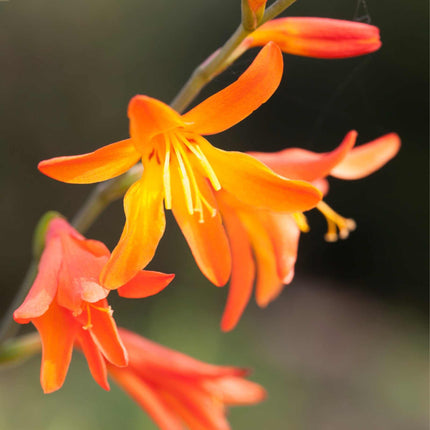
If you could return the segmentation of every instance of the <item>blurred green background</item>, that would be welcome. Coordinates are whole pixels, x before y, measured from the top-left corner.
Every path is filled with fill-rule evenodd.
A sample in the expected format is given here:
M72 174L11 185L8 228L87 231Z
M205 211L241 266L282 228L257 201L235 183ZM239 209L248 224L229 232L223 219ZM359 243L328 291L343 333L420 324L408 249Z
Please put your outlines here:
M397 158L376 174L358 182L333 181L327 201L341 214L355 219L359 227L348 240L332 244L324 243L324 219L311 213L312 232L302 237L295 280L266 311L250 305L235 332L221 334L219 322L227 290L212 287L198 271L172 217L151 268L178 274L173 285L154 298L135 301L110 299L118 324L135 330L156 341L206 361L254 368L253 380L265 385L270 397L260 406L231 409L231 422L234 429L294 430L427 429L428 287L428 25L428 5L422 1L366 1L333 1L299 0L287 12L293 16L323 16L345 19L369 19L380 27L383 46L379 52L366 57L328 61L286 56L283 83L274 97L247 120L210 140L220 148L246 150L278 150L290 145L322 152L334 148L349 129L358 129L360 144L393 130L400 134L404 145ZM33 227L42 214L52 208L72 217L92 186L70 186L53 181L36 172L37 161L55 156L86 152L128 136L127 101L136 93L145 93L169 103L195 66L221 45L237 25L240 15L239 0L217 1L76 0L72 2L48 0L13 0L0 3L0 127L2 252L1 313L6 310L30 260L30 244ZM76 353L64 389L44 397L38 383L40 356L19 367L0 369L0 430L43 429L155 429L149 419L115 386L108 395L91 380L83 358ZM114 246L123 225L122 203L116 202L103 215L87 235ZM203 91L200 100L236 79L256 53L250 52Z

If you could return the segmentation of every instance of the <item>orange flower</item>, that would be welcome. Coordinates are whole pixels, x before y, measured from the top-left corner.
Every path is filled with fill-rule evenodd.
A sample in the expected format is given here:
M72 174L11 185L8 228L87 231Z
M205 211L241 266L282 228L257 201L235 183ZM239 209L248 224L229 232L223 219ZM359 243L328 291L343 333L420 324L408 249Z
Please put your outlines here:
M319 58L340 58L351 57L370 53L378 50L381 46L378 28L369 24L325 18L307 17L288 17L271 20L264 24L246 38L239 49L242 52L249 48L264 45L270 41L276 42L283 52L291 54Z
M317 153L297 148L291 148L273 153L251 153L279 174L291 178L299 178L313 183L325 195L328 191L329 186L326 177L331 176L341 179L350 180L359 179L367 176L379 169L395 156L400 148L400 137L394 133L387 134L373 141L354 148L357 135L356 131L351 131L346 136L340 146L331 152L327 153ZM346 238L351 230L356 229L354 220L344 218L331 209L325 202L321 201L316 207L321 211L326 218L328 226L328 231L326 235L326 240L333 241L339 237ZM306 230L306 221L300 223Z
M234 328L250 299L256 274L256 303L263 308L282 291L283 285L291 282L294 276L294 267L296 260L300 230L305 232L309 230L305 216L301 213L285 214L260 210L244 205L225 191L218 199L232 250L232 272L227 302L220 327L226 332ZM396 155L400 147L399 137L393 132L361 146L354 148L357 135L356 131L350 131L339 147L328 153L316 153L297 148L291 148L273 153L250 153L279 174L294 179L303 179L311 182L325 194L328 192L328 183L325 178L330 175L342 179L357 179L367 176L380 168ZM320 202L317 207L327 219L328 229L326 240L336 240L338 236L345 239L355 226L355 221L340 216L324 202Z
M106 299L109 291L100 285L98 279L101 271L109 257L110 253L103 243L92 240L86 240L63 219L55 217L48 225L46 237L46 246L41 257L37 276L24 302L14 313L15 322L22 323L32 322L39 332L42 342L41 384L45 393L53 392L61 387L65 379L70 362L74 343L78 343L84 352L94 379L105 389L110 389L107 382L105 360L119 366L127 365L127 353L118 334L116 325ZM157 293L169 283L174 276L153 272L140 272L127 284L118 290L120 295L126 297L144 297Z
M280 83L283 66L281 52L275 44L269 43L260 52L252 64L237 81L204 101L184 115L180 115L161 101L142 95L134 97L129 104L130 132L131 138L99 149L93 153L69 157L61 157L41 162L38 168L45 174L56 179L72 183L88 183L106 180L123 173L141 158L144 168L142 179L131 186L124 198L126 221L122 235L117 246L102 273L101 282L107 288L116 288L129 280L152 259L165 228L164 201L166 209L171 209L188 242L197 263L205 276L217 286L227 283L231 270L231 260L228 242L217 207L217 193L222 189L231 193L239 200L254 207L282 212L307 210L315 206L321 197L317 189L302 181L293 181L280 177L254 158L244 153L223 151L215 148L202 136L221 132L231 127L249 115L270 97Z
M129 353L129 363L127 367L116 367L108 362L108 370L114 381L124 389L152 418L161 430L184 430L184 425L191 430L226 430L231 429L225 417L225 405L253 404L262 401L265 397L265 392L262 387L255 383L246 380L242 377L249 372L245 370L233 367L217 366L204 363L183 354L157 344L124 329L120 329L120 335Z

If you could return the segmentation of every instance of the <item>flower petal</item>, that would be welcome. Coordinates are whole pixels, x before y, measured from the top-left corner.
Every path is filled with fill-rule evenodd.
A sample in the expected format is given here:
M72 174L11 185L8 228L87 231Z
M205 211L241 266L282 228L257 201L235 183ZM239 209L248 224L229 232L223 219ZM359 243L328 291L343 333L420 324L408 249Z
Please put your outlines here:
M180 115L169 106L159 100L143 95L136 95L130 101L128 109L128 116L130 120L130 134L136 148L143 154L147 151L152 150L152 146L147 144L156 136L164 133L175 128L180 127L184 125Z
M181 422L175 415L173 411L163 401L157 390L152 387L127 368L118 368L108 364L109 373L118 385L132 397L150 416L154 420L161 430L183 430L183 426Z
M222 401L226 404L231 405L254 404L262 401L266 398L267 394L263 387L254 382L237 377L224 377L210 383L216 384L217 389L221 391L222 395Z
M237 81L207 99L181 117L187 124L187 129L196 133L205 135L219 133L233 126L248 116L262 104L266 102L278 87L282 76L283 68L282 54L275 44L269 43L262 49L248 69L241 75Z
M91 337L108 361L117 366L126 366L128 363L128 355L120 337L114 320L110 314L106 299L96 303L98 308L90 307L91 317L91 326L89 330Z
M59 238L54 238L47 242L46 247L39 263L37 276L30 290L21 306L14 312L14 318L17 323L27 323L29 319L38 317L44 314L48 309L54 298L57 291L58 279L58 275L63 257L62 252L61 242Z
M42 343L41 383L44 393L49 393L58 390L63 384L68 370L72 355L74 340L78 329L78 325L76 321L72 316L71 312L66 310L53 301L49 309L40 317L31 320L39 332Z
M280 279L286 284L292 281L294 274L294 269L297 257L298 245L300 234L300 230L293 218L288 214L283 214L263 211L259 211L258 217L260 221L264 226L271 240L276 258L277 272Z
M107 260L107 256L96 257L90 252L86 248L82 247L82 242L69 235L62 235L60 239L62 244L63 259L58 278L58 287L57 300L60 305L74 312L80 312L82 305L82 300L93 302L100 300L106 297L109 291L100 286L98 280L101 271Z
M250 155L256 158L278 174L286 178L295 179L299 179L307 181L312 181L327 176L335 166L343 160L356 143L357 131L350 131L345 137L341 144L333 151L325 153L317 153L298 148L288 148L278 152L267 153L261 152L251 152Z
M265 307L281 293L283 286L283 282L278 276L275 251L273 245L267 232L263 225L256 217L251 214L242 214L242 219L250 236L252 247L254 251L255 258L257 265L257 278L255 294L257 304L261 307Z
M161 166L154 161L146 163L142 178L130 187L124 198L124 209L126 217L126 222L120 240L103 270L100 277L103 286L110 289L115 289L127 283L144 267L151 261L165 229L165 217L162 202L164 197Z
M223 151L214 147L207 142L198 142L215 172L223 188L247 205L259 208L282 212L292 212L310 210L321 200L321 193L311 185L306 182L289 180L277 175L262 163L251 156L243 153Z
M277 43L283 52L291 54L317 58L346 58L370 53L378 50L381 46L378 28L368 24L357 22L324 18L306 17L290 17L271 20L263 25L242 42L247 46L261 46L271 41Z
M172 281L175 276L174 274L168 274L150 271L141 271L127 283L118 289L118 293L121 297L130 298L145 298L156 294L164 289Z
M249 243L248 235L235 211L228 201L225 190L217 193L224 224L226 228L229 239L230 247L232 255L232 270L227 301L221 323L221 329L224 331L230 331L236 326L251 296L255 275L255 266L250 241Z
M139 161L140 155L133 146L130 139L126 139L103 147L93 152L81 155L57 157L39 162L38 168L41 172L50 177L57 180L68 183L86 184L90 183L99 182L121 175Z
M96 382L104 389L109 392L110 388L107 378L107 372L106 363L104 358L99 349L94 342L87 330L80 330L78 336L79 342L88 364L91 373Z
M119 332L129 354L130 360L129 366L138 369L140 373L147 375L152 375L156 378L163 374L172 380L173 376L192 379L205 378L215 378L227 376L240 376L245 373L242 369L235 367L212 365L195 359L187 355L156 343L125 329L120 328Z
M188 211L179 174L179 168L176 161L172 160L171 166L172 202L172 211L179 226L186 239L197 264L202 272L211 282L217 286L222 286L227 282L231 271L231 258L229 246L226 234L220 216L218 212L213 216L204 208L204 222L201 221L200 214L196 211L192 216ZM217 204L214 198L212 190L206 180L196 174L197 185L204 198L210 203L213 208L217 209Z
M373 141L355 148L347 155L343 161L331 170L330 175L342 179L352 180L353 179L359 179L369 175L379 169L395 156L399 150L401 144L399 136L394 133L389 133Z

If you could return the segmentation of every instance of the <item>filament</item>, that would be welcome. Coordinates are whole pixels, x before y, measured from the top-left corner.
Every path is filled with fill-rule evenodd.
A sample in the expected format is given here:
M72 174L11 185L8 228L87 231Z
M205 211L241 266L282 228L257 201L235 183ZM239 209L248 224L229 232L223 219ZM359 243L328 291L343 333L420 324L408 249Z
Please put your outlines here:
M333 242L339 238L346 239L351 231L355 230L356 224L354 220L342 217L323 201L320 201L316 207L321 213L325 216L327 224L327 232L325 236L326 241Z
M296 212L292 214L292 215L294 219L301 232L306 233L310 231L310 228L305 215L301 212Z

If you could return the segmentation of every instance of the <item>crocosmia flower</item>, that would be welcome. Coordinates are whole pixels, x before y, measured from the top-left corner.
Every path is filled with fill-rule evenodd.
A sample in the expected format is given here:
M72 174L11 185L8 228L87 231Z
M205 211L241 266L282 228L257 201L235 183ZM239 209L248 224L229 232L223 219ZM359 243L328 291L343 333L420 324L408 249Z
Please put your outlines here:
M378 50L381 46L379 31L378 27L364 23L326 18L306 17L287 17L271 20L264 24L247 37L240 47L240 51L253 47L264 45L270 41L274 42L286 53L303 56L329 59L351 57L370 53Z
M99 284L99 274L109 258L110 253L103 243L86 239L61 218L54 218L48 225L45 241L46 245L40 260L37 276L24 302L14 313L14 320L19 323L32 322L39 332L42 344L41 384L45 394L54 391L61 387L65 379L71 359L74 343L78 344L84 352L91 372L95 380L105 389L109 389L105 362L113 363L117 366L124 366L128 363L127 353L119 336L115 322L112 316L112 311L106 300L109 291ZM173 276L155 272L139 272L130 282L119 289L119 294L125 297L144 297L157 293L169 283Z
M222 189L234 195L238 200L253 207L280 212L291 212L307 210L315 206L321 198L321 192L306 182L286 179L274 173L255 158L243 153L222 151L212 146L202 135L216 134L233 126L249 115L270 97L276 89L281 79L283 66L282 55L276 44L269 43L260 52L250 66L237 81L204 101L186 113L181 115L162 102L144 95L135 96L129 104L128 115L130 119L130 139L109 145L89 154L69 157L61 157L41 162L38 168L45 174L56 179L72 183L88 183L106 180L125 172L140 159L144 165L143 177L130 187L124 198L126 221L120 240L102 273L101 282L106 288L116 288L128 281L151 260L165 229L165 219L163 201L166 209L171 209L188 242L197 263L205 276L217 286L227 283L231 270L231 257L228 241L218 209L217 193Z
M304 214L299 212L291 214L259 210L243 204L228 193L224 192L218 197L220 208L226 228L232 252L232 271L227 302L221 324L223 331L231 330L237 323L251 296L255 280L255 293L257 305L264 307L280 294L284 285L292 282L297 254L300 231L307 232L309 228ZM400 147L399 137L393 132L361 146L354 147L357 133L352 130L345 138L339 147L329 153L317 153L297 148L291 148L273 153L251 153L277 172L290 178L303 179L311 182L325 194L329 191L326 177L330 175L342 179L359 179L373 173L395 156ZM332 241L340 237L345 239L356 224L353 220L342 217L324 202L320 202L317 207L326 217L328 228L326 239Z
M360 179L371 174L383 166L396 155L400 148L400 137L394 133L387 134L371 142L354 147L357 135L356 131L352 131L347 134L342 143L337 149L327 153L317 153L297 148L290 148L274 153L251 153L257 158L281 175L291 178L299 178L310 182L320 189L325 196L330 188L325 177L332 176L339 179L350 180ZM326 217L328 228L325 240L334 241L339 237L346 238L351 230L355 229L355 222L339 215L322 200L316 207ZM306 229L306 221L300 223Z
M152 418L162 430L224 430L231 429L226 418L226 406L252 404L262 401L265 397L265 390L259 385L243 378L249 371L239 368L213 365L201 362L181 353L172 350L150 341L134 333L120 328L120 335L129 354L129 363L127 367L117 367L112 364L108 363L109 374Z

